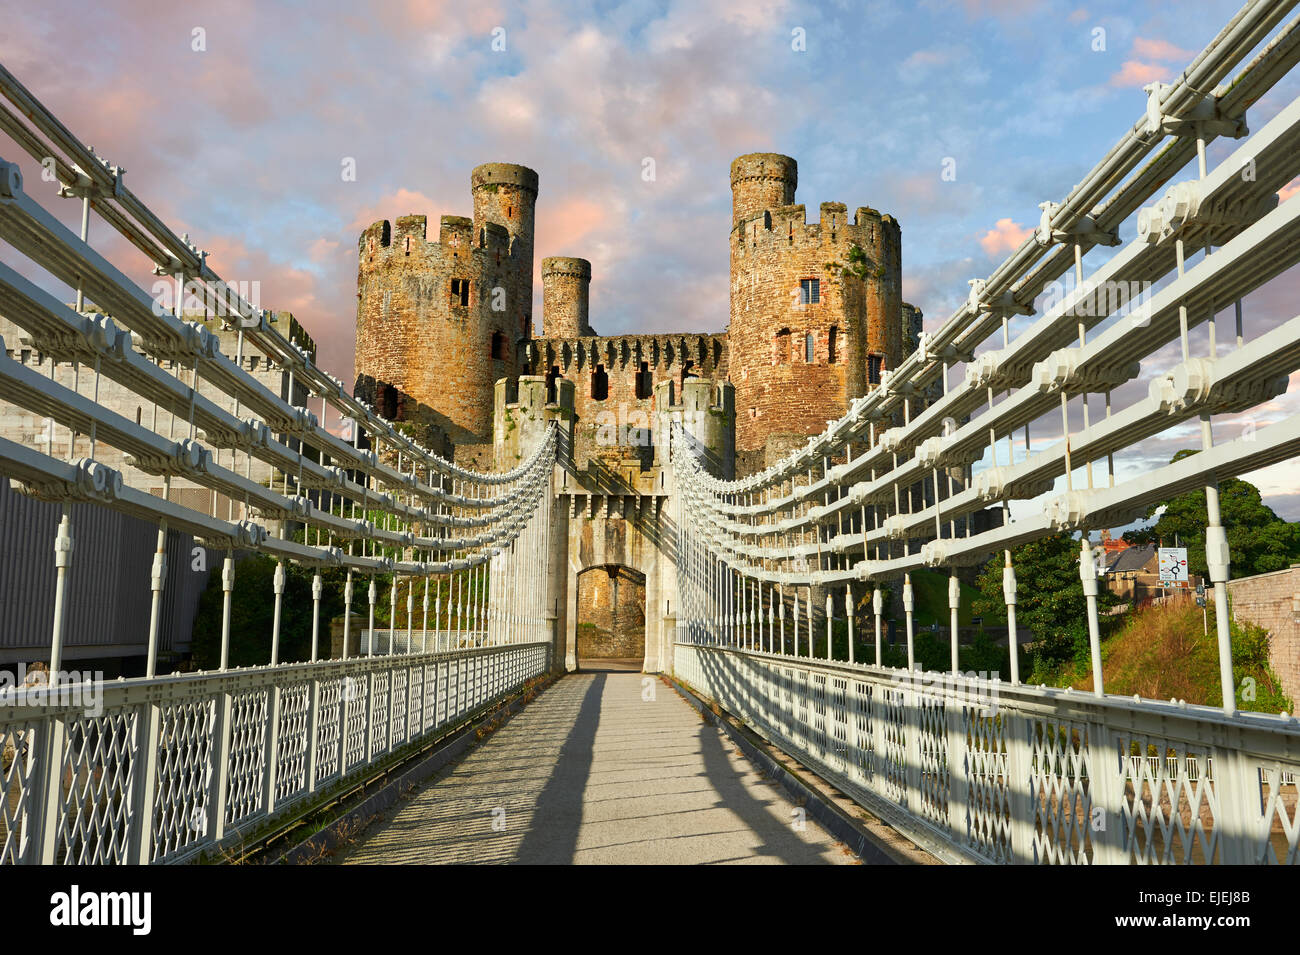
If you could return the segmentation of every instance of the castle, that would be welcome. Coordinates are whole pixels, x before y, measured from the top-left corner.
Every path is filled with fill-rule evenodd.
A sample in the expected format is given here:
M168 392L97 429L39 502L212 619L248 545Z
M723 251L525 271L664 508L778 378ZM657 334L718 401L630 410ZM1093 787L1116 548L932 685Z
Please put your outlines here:
M437 242L429 241L426 216L410 215L371 224L359 237L355 395L425 445L469 468L507 470L526 458L551 421L562 429L552 530L567 548L553 562L560 599L555 611L569 670L592 658L624 658L653 671L669 648L675 584L662 438L671 422L681 422L723 478L742 476L767 467L846 412L851 401L880 383L918 343L922 313L901 298L901 232L897 220L864 205L849 216L845 203L822 202L819 222L809 223L804 205L796 204L797 162L788 156L755 152L731 163L730 314L726 331L598 336L590 317L591 264L581 257L543 257L541 334L535 334L533 314L534 228L540 177L528 167L496 162L475 167L471 175L473 217L442 216Z
M507 466L494 439L496 383L506 381L505 397L516 395L519 376L542 376L553 401L559 379L573 382L576 470L585 471L589 462L617 469L622 461L653 467L646 445L626 440L627 433L655 427L657 385L672 380L679 396L688 380L714 384L714 405L728 422L719 461L727 475L751 473L778 459L846 411L850 401L870 389L916 345L922 314L901 299L901 235L898 221L869 207L858 207L851 219L843 202L821 203L820 222L808 223L805 207L794 202L798 176L795 159L767 152L740 156L731 164L730 315L726 332L599 336L589 318L590 263L583 258L554 256L541 259L542 299L541 335L533 334L534 225L540 177L527 167L494 162L472 171L473 218L444 215L436 242L429 241L426 216L410 215L371 224L359 237L356 392L388 418L418 427L421 441L469 467ZM623 440L602 440L611 423Z

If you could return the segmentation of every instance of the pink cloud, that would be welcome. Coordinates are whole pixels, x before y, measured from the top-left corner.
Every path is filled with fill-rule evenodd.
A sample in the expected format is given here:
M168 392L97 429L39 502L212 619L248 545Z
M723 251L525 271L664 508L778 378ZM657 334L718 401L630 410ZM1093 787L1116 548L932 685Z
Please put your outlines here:
M424 214L431 220L430 238L436 241L438 233L438 220L441 215L468 215L472 203L467 176L463 199L455 204L450 204L433 199L423 192L401 188L357 209L348 225L349 231L359 233L374 222L386 219L391 222L398 216Z
M1076 25L1087 19L1088 13L1085 8L1077 8L1071 12L1067 18L1067 22Z
M1280 201L1285 201L1300 193L1300 177L1298 177L1279 190L1278 195Z
M986 232L979 240L980 245L988 255L992 256L1013 251L1032 235L1034 230L1020 225L1009 218L1003 218L998 220L994 228Z
M1016 19L1044 8L1044 4L1039 0L959 0L968 18L993 16L1002 19Z
M1170 74L1170 69L1161 65L1145 63L1134 60L1129 60L1124 62L1120 71L1112 75L1109 81L1110 85L1116 87L1142 87L1150 83L1167 79Z
M1194 57L1194 52L1180 48L1163 39L1150 39L1139 37L1134 40L1133 49L1134 55L1145 59L1151 59L1159 61L1188 61Z
M550 255L573 255L585 257L581 251L567 251L581 248L580 243L582 239L606 226L611 212L608 207L585 198L563 198L557 203L539 204L535 237L535 246L539 257ZM540 257L537 264L540 269Z
M928 66L940 66L949 62L951 58L951 51L937 48L918 50L911 54L903 63L903 69L908 70Z
M327 239L322 237L315 240L307 249L308 257L314 262L319 263L324 262L333 257L340 256L341 242ZM346 251L350 253L352 251L350 247Z

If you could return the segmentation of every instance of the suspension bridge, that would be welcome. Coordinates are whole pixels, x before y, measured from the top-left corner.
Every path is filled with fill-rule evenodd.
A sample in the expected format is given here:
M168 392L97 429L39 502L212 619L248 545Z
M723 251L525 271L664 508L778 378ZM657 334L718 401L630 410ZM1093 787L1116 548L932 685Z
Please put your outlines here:
M793 798L760 777L719 728L700 721L666 683L635 673L579 673L565 607L581 557L569 552L570 525L616 514L637 520L652 579L643 667L740 723L939 861L958 863L1295 863L1300 845L1300 726L1295 717L1238 711L1226 593L1232 560L1218 499L1218 482L1300 456L1300 417L1243 430L1223 421L1264 411L1300 370L1300 318L1253 323L1242 300L1270 283L1292 284L1300 253L1300 204L1287 187L1300 173L1300 99L1279 103L1300 57L1300 25L1289 2L1249 2L1173 82L1152 84L1138 119L1060 201L1044 201L1039 225L906 360L805 446L750 478L722 480L685 405L670 397L653 424L658 487L592 486L568 466L573 431L560 394L524 424L519 466L497 473L470 471L427 450L349 392L127 187L124 170L94 153L2 67L0 128L52 181L35 183L14 161L0 161L0 314L21 331L0 356L0 400L42 422L42 442L0 441L0 473L22 494L58 509L54 533L39 545L56 570L53 592L25 595L52 606L47 682L4 689L0 713L0 863L145 864L211 860L283 826L553 678L509 724L349 848L345 861L840 861L846 854L819 828L792 829ZM1222 707L1107 694L1090 530L1122 526L1173 494L1204 488ZM1013 638L1005 679L971 678L958 668L959 568L1003 556L1005 612L1014 635L1018 585L1010 551L1028 541L1081 531L1078 567L1087 605L1092 691L1026 685ZM140 629L148 632L146 673L97 686L62 680L70 626L92 601L78 537L103 514L125 515L157 530ZM223 555L220 664L207 672L169 673L161 666L172 533ZM237 558L255 552L275 561L269 665L230 665ZM945 673L917 669L912 572L947 571L953 652ZM311 572L308 661L280 660L289 566ZM1179 425L1199 435L1199 453L1138 474L1116 465L1126 452ZM884 583L901 583L907 666L883 666ZM333 654L320 614L324 574L346 575L342 650ZM236 350L182 308L194 290L209 297ZM288 385L271 389L245 362L245 346L270 359ZM115 265L125 248L152 266L147 280ZM154 276L175 286L170 310L141 284ZM99 400L109 389L140 407L133 419ZM50 210L80 201L79 232ZM970 516L992 506L1004 518L981 531ZM836 656L835 623L848 624L847 652ZM949 493L929 499L913 491L928 480ZM91 235L91 210L112 234ZM73 305L46 288L75 289ZM346 439L328 424L354 422Z

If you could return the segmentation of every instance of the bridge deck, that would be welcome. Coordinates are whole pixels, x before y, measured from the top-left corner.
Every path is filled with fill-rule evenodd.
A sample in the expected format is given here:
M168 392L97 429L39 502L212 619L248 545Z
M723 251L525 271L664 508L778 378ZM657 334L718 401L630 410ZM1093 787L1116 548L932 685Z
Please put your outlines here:
M342 863L695 863L853 863L857 859L810 819L800 832L787 795L755 769L716 727L707 725L671 688L654 679L655 699L642 701L643 675L638 672L579 673L561 679L483 744L419 790L399 808L372 825L359 842L337 856Z

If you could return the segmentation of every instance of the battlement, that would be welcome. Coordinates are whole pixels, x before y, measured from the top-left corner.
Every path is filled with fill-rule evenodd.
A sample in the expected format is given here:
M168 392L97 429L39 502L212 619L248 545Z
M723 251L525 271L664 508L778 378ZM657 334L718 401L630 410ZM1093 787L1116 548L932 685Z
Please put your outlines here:
M591 264L588 260L582 258L555 256L550 256L542 259L542 277L553 274L570 275L585 279L590 279L592 275Z
M456 245L462 247L472 247L473 221L470 217L451 215L444 215L440 219L439 243L443 245Z
M530 191L535 197L539 189L539 177L537 172L525 166L507 163L493 162L479 165L472 170L471 177L472 189L476 191L482 189L493 191L502 184Z
M826 244L856 244L865 249L897 246L901 241L901 228L894 217L869 207L858 207L850 221L846 204L839 202L822 202L820 206L821 222L808 222L805 204L791 204L770 208L734 224L731 236L732 247L742 256L748 249L785 245L804 248Z
M528 346L529 364L540 372L557 366L564 375L571 368L579 370L603 365L608 369L627 367L639 368L643 361L650 369L673 370L688 370L706 378L715 376L718 369L724 368L727 358L727 334L678 334L575 337L545 337L533 339Z
M491 256L493 265L511 254L512 237L506 227L494 222L486 222L475 237L473 220L465 216L445 215L440 217L438 241L429 241L427 227L428 217L420 213L397 217L394 224L385 219L372 224L362 232L358 245L359 263L363 269L394 259L418 258L422 260L447 258L453 260L465 256Z

